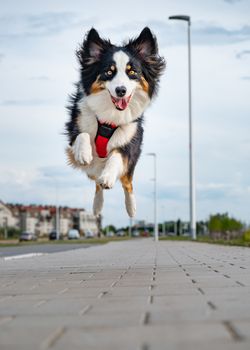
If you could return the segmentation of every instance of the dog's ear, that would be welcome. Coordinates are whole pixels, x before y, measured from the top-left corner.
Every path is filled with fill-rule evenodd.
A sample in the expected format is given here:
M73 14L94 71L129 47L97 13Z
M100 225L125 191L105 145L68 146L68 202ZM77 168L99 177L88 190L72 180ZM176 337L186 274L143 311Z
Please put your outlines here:
M136 51L142 58L146 58L148 56L154 55L158 53L158 47L156 38L148 27L145 27L140 34L136 39L130 41L126 46L131 49Z
M104 42L100 37L98 32L93 28L88 32L86 40L86 47L88 50L89 56L95 60L99 60L99 59L104 48Z
M78 52L77 50L77 55L81 63L88 64L92 64L99 61L103 52L113 45L107 40L101 39L95 28L91 28L91 29L87 34L82 46Z

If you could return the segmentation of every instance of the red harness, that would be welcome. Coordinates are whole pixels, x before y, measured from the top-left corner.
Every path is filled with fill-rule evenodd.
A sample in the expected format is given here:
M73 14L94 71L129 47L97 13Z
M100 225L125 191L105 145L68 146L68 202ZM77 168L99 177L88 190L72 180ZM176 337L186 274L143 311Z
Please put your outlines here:
M113 124L111 124L101 123L98 119L98 128L95 140L96 151L99 157L102 158L106 158L107 156L107 146L110 139L117 128L117 126Z

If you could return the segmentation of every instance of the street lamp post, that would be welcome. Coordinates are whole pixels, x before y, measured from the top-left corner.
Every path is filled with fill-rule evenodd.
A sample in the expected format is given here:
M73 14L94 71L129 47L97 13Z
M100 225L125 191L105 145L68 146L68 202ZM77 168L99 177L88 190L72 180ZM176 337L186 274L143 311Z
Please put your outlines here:
M194 166L193 145L193 141L192 118L192 101L191 78L191 40L190 31L191 21L190 16L182 15L169 16L169 20L185 20L188 24L188 79L189 101L189 175L190 207L190 234L193 240L197 239L196 238L196 217L195 196L195 181Z
M8 228L7 230L8 226L8 218L6 217L4 217L4 238L7 239L8 237Z
M129 236L131 239L132 235L132 230L133 222L133 218L130 217L129 224Z
M165 236L166 235L166 231L165 218L165 207L163 204L162 208L163 216L162 231L162 235Z
M157 181L156 164L156 153L147 153L148 156L153 156L154 158L154 176L153 180L154 182L154 238L156 242L157 242L159 238L158 231L157 214Z
M59 240L60 238L60 208L58 202L58 186L56 182L56 219L55 217L56 221L56 240Z
M56 205L56 240L59 240L60 234L60 209L58 205Z

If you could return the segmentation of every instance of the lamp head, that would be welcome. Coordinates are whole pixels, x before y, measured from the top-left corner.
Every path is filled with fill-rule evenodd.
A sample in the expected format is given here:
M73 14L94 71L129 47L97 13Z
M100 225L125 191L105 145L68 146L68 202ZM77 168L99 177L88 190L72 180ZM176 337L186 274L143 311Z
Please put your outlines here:
M182 20L187 21L190 26L191 22L190 16L184 15L173 15L175 16L171 16L170 15L169 20L174 20L172 19L177 20Z

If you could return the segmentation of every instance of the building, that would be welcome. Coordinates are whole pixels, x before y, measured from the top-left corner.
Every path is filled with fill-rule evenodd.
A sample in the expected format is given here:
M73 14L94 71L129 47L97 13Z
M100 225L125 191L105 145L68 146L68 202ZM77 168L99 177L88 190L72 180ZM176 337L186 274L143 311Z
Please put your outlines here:
M23 231L27 231L35 233L40 237L47 237L51 231L56 229L56 219L57 211L55 206L11 204L5 204L0 201L0 227L14 227ZM78 229L82 236L87 231L91 231L94 235L98 235L98 224L97 219L92 213L87 213L84 209L65 207L58 207L59 227L60 234L66 236L70 228Z
M3 228L12 227L19 228L20 220L18 213L15 211L13 211L1 201L0 202L0 227L5 227Z

